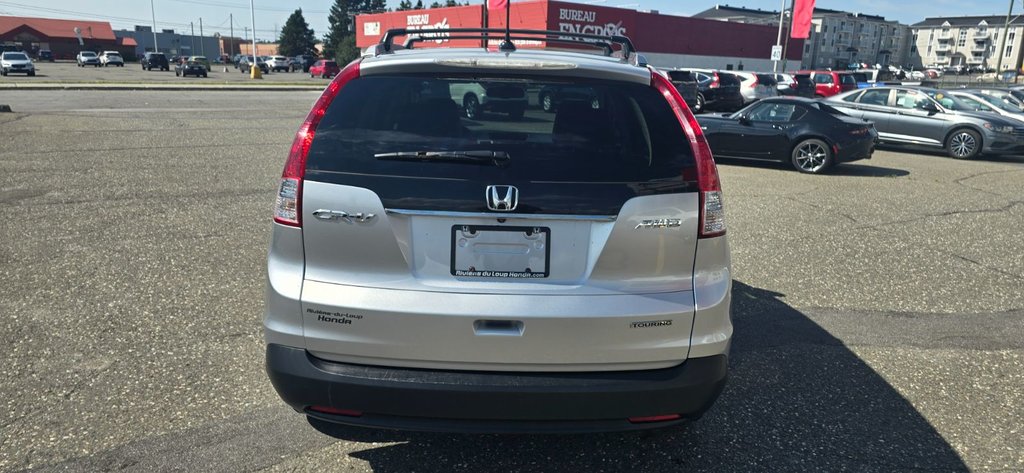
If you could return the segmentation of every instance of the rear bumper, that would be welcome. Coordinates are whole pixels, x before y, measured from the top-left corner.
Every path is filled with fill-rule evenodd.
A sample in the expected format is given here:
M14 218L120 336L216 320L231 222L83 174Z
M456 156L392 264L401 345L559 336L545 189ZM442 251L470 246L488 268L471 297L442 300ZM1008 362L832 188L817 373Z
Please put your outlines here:
M282 399L296 410L325 421L361 426L409 430L476 432L590 432L647 429L666 426L698 417L714 403L725 384L727 373L727 355L690 359L675 367L656 370L605 372L472 372L379 367L331 362L312 357L305 349L268 344L266 356L266 367L269 378ZM628 418L660 415L679 414L681 419L646 423L631 423ZM312 405L361 412L359 416L327 414L309 410Z

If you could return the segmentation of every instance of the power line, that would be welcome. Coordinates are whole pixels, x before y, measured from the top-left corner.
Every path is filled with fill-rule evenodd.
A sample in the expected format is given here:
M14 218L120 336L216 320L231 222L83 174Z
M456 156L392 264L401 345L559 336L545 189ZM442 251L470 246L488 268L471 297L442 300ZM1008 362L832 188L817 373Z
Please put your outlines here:
M248 5L220 1L202 0L169 0L175 2L193 4L211 7L248 9ZM288 9L264 7L254 7L255 10L287 13L295 11L293 9ZM329 14L329 11L325 10L303 10L304 13L325 14Z

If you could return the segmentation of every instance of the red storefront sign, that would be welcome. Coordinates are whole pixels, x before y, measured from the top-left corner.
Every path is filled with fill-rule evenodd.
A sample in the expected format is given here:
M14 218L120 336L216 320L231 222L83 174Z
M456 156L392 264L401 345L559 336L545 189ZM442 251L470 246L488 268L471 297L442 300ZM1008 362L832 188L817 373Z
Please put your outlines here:
M360 15L356 17L356 44L360 47L366 47L379 41L381 36L389 29L404 28L412 30L427 29L482 28L482 5L470 6L403 11L376 14ZM432 47L472 47L481 45L479 40L448 40L446 34L439 34L416 44L417 48ZM400 37L395 40L395 44L403 43L406 37Z
M704 56L768 59L777 34L777 27L726 22L652 13L640 13L634 10L552 0L527 0L512 2L509 18L512 29L548 30L584 34L628 36L639 52ZM356 20L357 46L366 47L379 41L382 34L390 28L427 29L480 28L486 25L494 29L505 29L505 12L502 8L485 11L485 4L478 5L359 15ZM418 44L417 47L480 47L481 40L447 40L444 34ZM549 43L537 40L515 40L517 47L582 47L553 41ZM787 57L791 60L799 60L803 49L803 40L790 40ZM501 40L492 36L490 46L495 48ZM398 38L394 43L401 44L405 38Z

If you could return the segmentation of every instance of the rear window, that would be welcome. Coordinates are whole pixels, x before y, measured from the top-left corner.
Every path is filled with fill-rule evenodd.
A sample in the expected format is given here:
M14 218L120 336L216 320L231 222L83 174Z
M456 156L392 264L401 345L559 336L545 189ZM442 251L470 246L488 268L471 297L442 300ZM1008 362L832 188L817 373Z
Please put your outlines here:
M668 75L672 81L681 82L687 82L695 80L692 74L688 71L668 71Z
M852 74L840 74L840 83L846 85L856 85L858 79ZM863 76L865 82L866 80L866 76Z
M758 82L761 84L772 86L777 85L778 81L770 75L766 74L757 74Z
M820 84L833 84L833 78L831 74L816 74L813 78L814 82Z
M719 82L721 86L739 86L741 82L739 78L735 75L726 73L722 73L718 73L719 78Z
M337 67L337 63L334 61L325 61L324 65L330 67Z
M663 178L679 182L682 169L694 166L690 146L666 100L648 85L613 82L567 82L556 80L530 79L386 76L374 76L353 80L340 91L318 126L307 161L307 171L441 179L492 180L496 178L536 182L647 182ZM380 160L374 155L422 151L491 151L508 153L508 165ZM537 96L540 90L565 92L554 113L546 113L537 106ZM468 119L465 104L480 104L480 111Z
M853 74L848 74L848 75L853 77L856 83L857 82L868 82L868 77L866 73L851 73ZM848 83L844 78L843 83Z

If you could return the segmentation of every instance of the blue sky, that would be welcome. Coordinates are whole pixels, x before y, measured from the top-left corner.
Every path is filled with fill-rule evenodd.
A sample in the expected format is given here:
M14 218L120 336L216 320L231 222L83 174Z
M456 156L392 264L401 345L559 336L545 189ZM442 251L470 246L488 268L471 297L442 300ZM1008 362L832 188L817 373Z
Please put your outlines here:
M0 0L0 14L9 15L106 20L111 22L115 29L128 28L135 24L150 24L150 2L145 0ZM906 23L914 23L928 16L1005 14L1009 3L1004 0L817 0L818 7L880 15ZM236 35L242 36L243 28L251 24L247 0L154 0L158 28L172 28L184 32L188 30L189 21L194 23L198 34L199 28L198 22L202 17L205 34L229 32L229 14L233 13ZM319 37L327 30L327 11L334 0L254 0L256 8L256 26L259 39L273 39L275 28L279 28L294 8L303 8L306 17ZM685 0L588 0L577 3L592 3L603 6L622 6L630 8L657 9L664 13L691 15L713 6L714 2ZM727 4L751 8L778 9L782 0L730 0ZM1017 13L1024 13L1024 8L1019 2L1015 8ZM388 0L391 7L398 5L398 0ZM476 5L483 0L470 0Z

